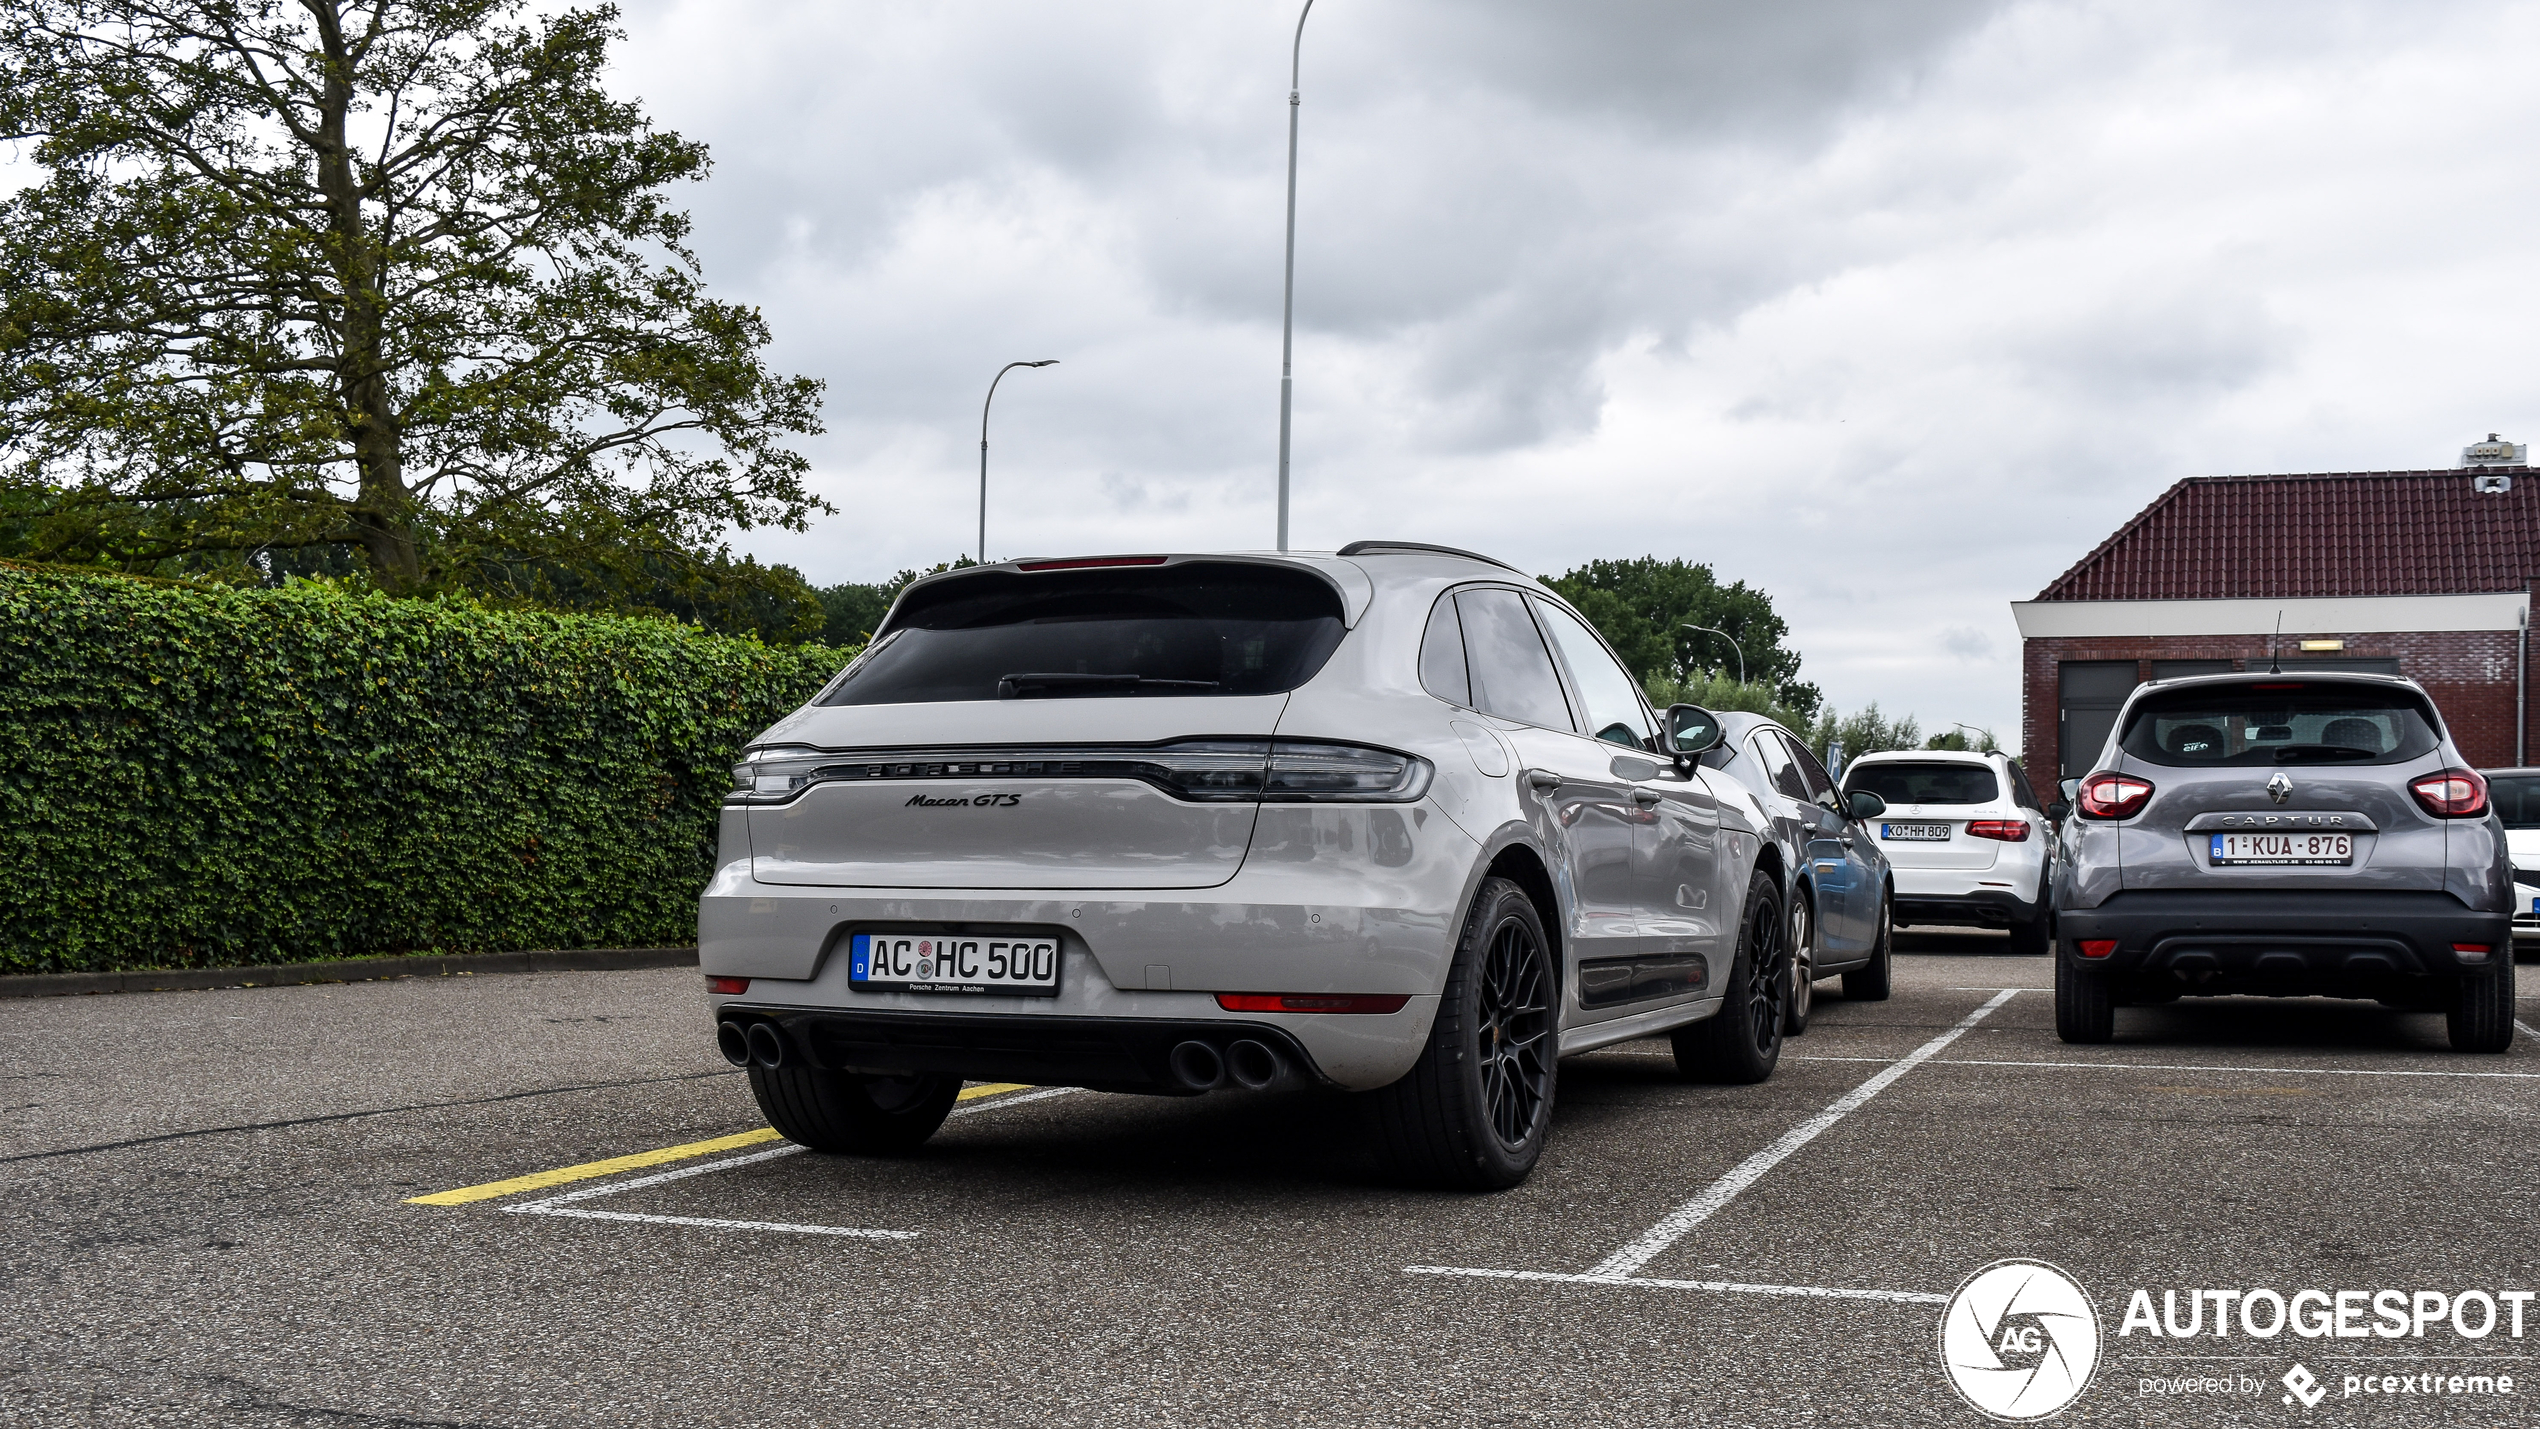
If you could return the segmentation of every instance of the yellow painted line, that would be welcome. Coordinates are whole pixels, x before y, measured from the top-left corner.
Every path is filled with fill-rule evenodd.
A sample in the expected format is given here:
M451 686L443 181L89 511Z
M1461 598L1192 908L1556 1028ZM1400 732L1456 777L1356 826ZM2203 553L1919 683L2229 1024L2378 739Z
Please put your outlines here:
M461 1205L741 1148L780 1139L780 1132L763 1126L757 1130L524 1175L496 1182L409 1198L407 1203L440 1206ZM1024 1084L985 1084L961 1090L956 1100L967 1101L1029 1088Z
M413 1198L407 1203L444 1206L466 1204L759 1144L779 1139L779 1132L765 1127L753 1131L596 1161Z

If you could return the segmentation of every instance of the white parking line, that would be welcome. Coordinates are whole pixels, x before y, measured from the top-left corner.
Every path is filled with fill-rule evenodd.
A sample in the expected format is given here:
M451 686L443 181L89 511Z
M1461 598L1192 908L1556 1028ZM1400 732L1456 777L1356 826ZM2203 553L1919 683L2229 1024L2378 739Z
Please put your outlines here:
M1589 1269L1589 1275L1629 1276L1713 1215L1763 1175L1920 1064L1932 1058L2014 997L2018 989L2005 989L1952 1027L1869 1078L1823 1111L1794 1128L1665 1216L1648 1230Z
M2260 1065L2117 1063L2049 1061L2019 1061L1937 1058L1931 1065L2072 1070L2117 1070L2268 1073L2272 1074L2507 1079L2540 1079L2540 1072L2508 1072L2362 1068L2336 1068ZM1886 1062L1885 1058L1825 1056L1787 1059L1826 1062Z
M2515 1024L2522 1035L2536 1039L2540 1039L2540 1031L2536 1031L2528 1024L2517 1018Z
M1405 1273L1426 1275L1621 1286L1826 1299L1851 1299L1892 1302L1944 1304L1949 1297L1933 1293L1647 1278L1616 1274L1580 1274L1433 1266L1409 1266Z
M536 1205L504 1208L521 1213L620 1222L742 1230L752 1230L873 1239L915 1239L918 1232L747 1221L730 1219L690 1217L601 1211L572 1208L546 1208Z
M602 1211L577 1208L572 1204L802 1153L803 1146L787 1145L775 1149L583 1189L548 1198L502 1207L510 1213L635 1223L765 1231L875 1239L912 1239L919 1232ZM956 1106L949 1115L959 1116L1072 1094L1081 1088L1047 1088Z

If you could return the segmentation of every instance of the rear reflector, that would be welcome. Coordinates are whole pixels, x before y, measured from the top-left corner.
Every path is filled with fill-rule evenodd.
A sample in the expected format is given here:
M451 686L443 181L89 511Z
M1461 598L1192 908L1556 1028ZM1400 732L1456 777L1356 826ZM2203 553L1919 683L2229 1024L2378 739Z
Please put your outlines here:
M2458 958L2465 963L2475 964L2485 962L2493 951L2490 945L2454 943L2452 949Z
M1343 995L1335 994L1248 994L1220 993L1215 997L1222 1010L1233 1012L1293 1012L1389 1014L1400 1010L1408 1001L1408 994Z
M1163 564L1167 558L1162 556L1123 556L1117 557L1081 558L1057 560L1028 561L1019 563L1018 569L1029 572L1132 566L1153 566Z
M1965 831L1973 837L2012 842L2024 842L2028 836L2031 826L2024 820L1979 820L1968 823Z
M706 980L709 995L739 995L747 992L751 980L747 978L709 975Z
M2118 945L2117 940L2081 940L2078 944L2081 955L2085 958L2095 959L2109 957L2114 953Z

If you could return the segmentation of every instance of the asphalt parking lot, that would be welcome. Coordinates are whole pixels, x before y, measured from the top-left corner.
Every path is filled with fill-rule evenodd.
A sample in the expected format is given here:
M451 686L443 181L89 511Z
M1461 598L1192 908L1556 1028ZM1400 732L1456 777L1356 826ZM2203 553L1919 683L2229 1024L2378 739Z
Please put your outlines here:
M1683 1084L1657 1041L1565 1061L1552 1149L1530 1183L1494 1197L1407 1192L1382 1184L1346 1134L1347 1100L1317 1095L1179 1101L1033 1089L977 1089L934 1142L908 1160L832 1161L765 1140L742 1078L714 1055L694 972L578 973L0 1002L0 1192L10 1210L0 1423L291 1425L1461 1425L1974 1424L1938 1366L1938 1303L1988 1261L2026 1255L2065 1267L2090 1291L2107 1334L2096 1377L2062 1424L2530 1423L2529 1397L2355 1397L2292 1405L2277 1381L2298 1358L2334 1389L2348 1374L2445 1367L2540 1376L2540 1312L2526 1338L2171 1342L2115 1330L2135 1287L2532 1287L2540 1040L2485 1059L2447 1052L2440 1017L2313 1000L2218 1002L2122 1011L2115 1045L2075 1049L2054 1038L2047 961L2009 957L1998 935L1902 934L1893 1000L1847 1004L1825 983L1815 1024L1762 1087ZM621 1158L614 1173L516 1179Z

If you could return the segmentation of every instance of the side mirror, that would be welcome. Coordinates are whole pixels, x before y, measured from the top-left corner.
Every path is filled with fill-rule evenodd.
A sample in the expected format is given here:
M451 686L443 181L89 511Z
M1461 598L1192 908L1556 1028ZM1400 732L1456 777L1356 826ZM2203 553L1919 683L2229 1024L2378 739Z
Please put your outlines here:
M2049 804L2046 810L2050 822L2060 823L2070 815L2072 807L2069 802L2060 799Z
M1666 711L1665 725L1671 753L1686 756L1697 756L1719 746L1723 740L1724 732L1719 717L1706 709L1693 704L1676 704Z
M2076 777L2061 780L2058 786L2061 796L2061 802L2068 806L2078 797L2078 793L2082 780Z
M1847 796L1847 806L1852 817L1857 820L1867 820L1882 816L1887 810L1887 804L1881 796L1869 790L1853 790Z

